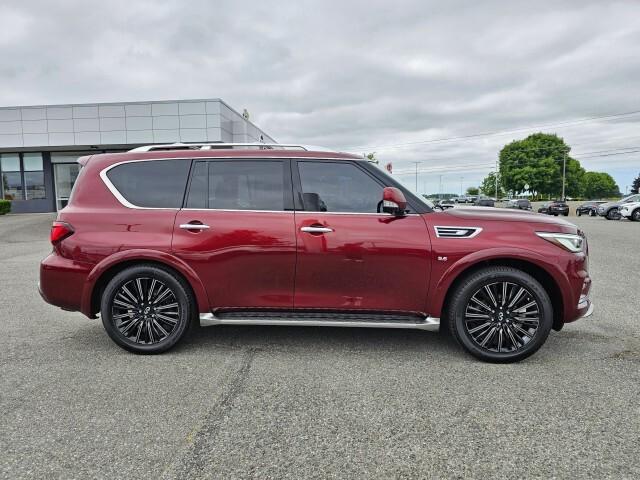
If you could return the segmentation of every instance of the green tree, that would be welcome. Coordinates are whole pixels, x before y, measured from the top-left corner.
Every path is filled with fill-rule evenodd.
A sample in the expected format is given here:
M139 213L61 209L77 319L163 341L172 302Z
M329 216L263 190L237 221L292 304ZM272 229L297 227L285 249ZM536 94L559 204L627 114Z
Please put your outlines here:
M475 187L468 187L466 191L466 194L470 196L475 196L479 195L479 189Z
M507 190L515 194L523 192L525 185L529 185L529 191L538 196L545 195L560 197L562 191L562 176L563 162L566 157L566 196L577 196L581 193L584 171L579 162L569 156L570 147L566 145L563 139L554 134L535 133L524 139L511 142L500 151L499 158L499 168L502 186Z
M376 152L370 152L372 153L364 154L363 155L368 161L372 163L377 164L379 163L378 159L376 157Z
M485 178L482 183L480 187L480 192L485 195L492 197L496 195L496 172L491 172ZM505 193L500 182L498 182L498 198L501 198L505 196Z
M586 172L583 177L583 193L586 199L595 199L611 197L618 195L619 189L613 178L609 174L600 172Z
M640 174L635 178L632 184L631 192L632 194L636 194L640 193Z

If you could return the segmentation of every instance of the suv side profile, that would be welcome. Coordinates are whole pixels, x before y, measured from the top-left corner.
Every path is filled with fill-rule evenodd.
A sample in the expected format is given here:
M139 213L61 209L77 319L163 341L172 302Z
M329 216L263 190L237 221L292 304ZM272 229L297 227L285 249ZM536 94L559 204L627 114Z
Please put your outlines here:
M464 349L481 360L508 363L530 356L542 346L551 330L592 313L587 242L582 232L569 222L520 210L461 208L439 211L360 156L283 145L173 144L138 148L125 153L95 155L78 159L82 167L67 206L60 211L51 231L52 253L41 262L39 289L44 300L66 310L79 311L91 319L99 316L109 337L122 348L137 353L161 353L178 343L192 325L300 325L415 329L435 332L445 325Z

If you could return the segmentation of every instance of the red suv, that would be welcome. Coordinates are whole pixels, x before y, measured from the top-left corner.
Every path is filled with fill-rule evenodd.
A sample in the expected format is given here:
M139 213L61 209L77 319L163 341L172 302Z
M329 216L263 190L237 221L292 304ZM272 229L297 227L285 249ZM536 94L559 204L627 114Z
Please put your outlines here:
M198 320L201 325L309 325L439 330L441 321L468 352L485 361L512 362L533 354L545 341L550 331L591 313L587 242L581 231L566 221L529 212L504 209L455 208L439 211L360 156L287 146L203 144L142 147L126 153L93 155L78 160L82 167L67 207L60 211L51 231L52 253L41 263L40 292L48 303L95 318L99 313L107 333L119 346L137 353L158 353L173 347Z

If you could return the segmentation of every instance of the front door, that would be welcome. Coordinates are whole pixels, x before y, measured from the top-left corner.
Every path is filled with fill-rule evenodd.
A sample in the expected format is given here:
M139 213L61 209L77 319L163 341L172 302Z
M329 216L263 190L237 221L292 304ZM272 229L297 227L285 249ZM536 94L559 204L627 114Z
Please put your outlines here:
M382 198L384 184L355 162L338 161L299 160L297 164L295 187L303 204L303 211L296 211L296 233L298 241L298 257L296 273L295 308L345 311L426 312L427 294L430 271L430 239L424 219L420 215L410 213L402 218L377 212L377 207Z
M178 212L175 221L172 249L174 254L191 266L205 284L212 309L292 309L293 303L295 260L296 252L290 169L288 160L267 160L221 159L194 162L190 183L184 208Z

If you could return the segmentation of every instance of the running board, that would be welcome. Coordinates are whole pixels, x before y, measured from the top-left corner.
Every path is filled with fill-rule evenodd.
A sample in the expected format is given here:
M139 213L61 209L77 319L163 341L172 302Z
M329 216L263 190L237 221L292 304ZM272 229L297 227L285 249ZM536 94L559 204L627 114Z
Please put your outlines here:
M380 328L415 329L429 331L439 331L440 318L427 317L371 314L312 314L308 312L294 313L287 312L282 315L269 314L252 312L234 312L215 315L211 313L200 314L200 326L231 325L260 325L283 326L314 326L337 327Z

